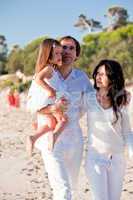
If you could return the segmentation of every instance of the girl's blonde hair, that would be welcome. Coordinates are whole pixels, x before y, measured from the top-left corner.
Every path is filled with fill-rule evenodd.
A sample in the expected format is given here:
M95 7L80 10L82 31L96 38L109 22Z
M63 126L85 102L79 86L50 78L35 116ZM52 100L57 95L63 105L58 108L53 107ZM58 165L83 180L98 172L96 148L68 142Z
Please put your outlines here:
M35 73L37 73L41 71L46 65L50 64L50 59L52 59L52 57L53 49L57 46L61 46L59 41L50 38L48 39L43 40L43 41L40 46L37 60L35 68Z

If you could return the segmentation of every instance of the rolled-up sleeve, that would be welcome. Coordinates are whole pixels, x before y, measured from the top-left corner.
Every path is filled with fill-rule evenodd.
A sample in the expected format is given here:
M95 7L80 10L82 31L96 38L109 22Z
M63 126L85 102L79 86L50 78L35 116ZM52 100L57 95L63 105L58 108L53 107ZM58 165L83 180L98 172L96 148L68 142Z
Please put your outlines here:
M122 110L122 132L126 146L127 146L129 157L133 156L133 132L131 128L130 122L129 115L127 107L124 107Z

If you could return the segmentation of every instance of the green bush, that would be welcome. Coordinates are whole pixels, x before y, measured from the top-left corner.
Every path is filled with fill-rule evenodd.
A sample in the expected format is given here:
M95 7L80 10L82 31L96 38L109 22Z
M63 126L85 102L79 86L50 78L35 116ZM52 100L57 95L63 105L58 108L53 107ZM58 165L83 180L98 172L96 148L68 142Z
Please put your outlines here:
M16 90L20 93L26 91L29 87L31 83L31 81L26 81L28 82L24 83L17 81L19 82L14 82L10 80L3 80L5 81L1 81L0 86L0 90L2 90L8 87L12 90L14 90L12 91Z
M130 79L133 77L133 24L129 24L129 25L119 28L111 32L102 32L95 34L90 34L86 35L83 39L83 44L81 44L81 50L82 48L80 59L76 62L76 66L82 69L88 73L88 75L91 75L94 68L97 65L100 60L105 59L114 59L121 63L124 72L125 78Z

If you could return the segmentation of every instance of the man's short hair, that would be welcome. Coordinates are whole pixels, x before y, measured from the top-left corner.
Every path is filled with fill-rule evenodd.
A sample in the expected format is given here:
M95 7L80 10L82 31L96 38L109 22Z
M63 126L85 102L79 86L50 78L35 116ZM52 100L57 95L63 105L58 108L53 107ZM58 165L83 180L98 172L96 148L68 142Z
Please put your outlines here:
M73 40L75 42L76 48L76 56L78 57L80 54L80 50L81 50L79 42L73 37L68 35L68 36L61 37L59 40L60 42L64 40Z

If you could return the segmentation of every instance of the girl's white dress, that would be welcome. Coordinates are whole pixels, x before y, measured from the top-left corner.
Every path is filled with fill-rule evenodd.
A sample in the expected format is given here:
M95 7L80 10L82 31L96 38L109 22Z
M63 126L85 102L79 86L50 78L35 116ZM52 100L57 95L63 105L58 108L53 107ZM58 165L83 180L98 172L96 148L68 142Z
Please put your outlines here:
M66 91L65 84L61 83L60 79L58 77L57 71L53 70L53 74L52 78L48 79L44 79L52 88L56 90L56 99L54 98L49 98L46 90L35 82L34 77L30 86L27 98L27 110L31 112L32 113L34 113L44 107L48 105L49 104L54 104L56 100L62 97L63 96L67 98L68 98L69 94Z

